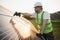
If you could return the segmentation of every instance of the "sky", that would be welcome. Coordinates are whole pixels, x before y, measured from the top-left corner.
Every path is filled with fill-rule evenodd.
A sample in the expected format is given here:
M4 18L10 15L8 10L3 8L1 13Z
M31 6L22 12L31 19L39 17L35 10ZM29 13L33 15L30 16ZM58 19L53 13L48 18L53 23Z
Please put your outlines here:
M14 11L22 12L26 12L33 13L34 11L34 4L37 2L41 2L43 6L43 10L45 11L49 11L47 12L51 13L55 12L60 11L60 0L0 0L0 5L1 5L9 9L10 10L16 12Z

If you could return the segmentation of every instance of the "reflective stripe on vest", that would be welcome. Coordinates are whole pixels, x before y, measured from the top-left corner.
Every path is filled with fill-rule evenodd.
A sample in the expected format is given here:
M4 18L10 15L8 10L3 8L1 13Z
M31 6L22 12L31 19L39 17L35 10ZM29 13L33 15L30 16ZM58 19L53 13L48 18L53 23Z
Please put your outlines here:
M45 30L44 30L44 33L48 33L52 31L52 24L51 21L50 22L47 22ZM43 14L44 14L44 10L41 16L41 18L38 18L38 20L39 22L38 22L38 31L40 31L42 27L42 24L43 24ZM40 20L40 21L39 20Z

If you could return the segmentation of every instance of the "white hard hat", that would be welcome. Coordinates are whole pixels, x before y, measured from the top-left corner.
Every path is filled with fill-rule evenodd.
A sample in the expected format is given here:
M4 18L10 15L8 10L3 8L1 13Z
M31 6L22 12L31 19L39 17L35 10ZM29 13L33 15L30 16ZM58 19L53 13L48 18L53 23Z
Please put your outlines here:
M35 6L33 7L42 6L41 2L36 2L34 5Z

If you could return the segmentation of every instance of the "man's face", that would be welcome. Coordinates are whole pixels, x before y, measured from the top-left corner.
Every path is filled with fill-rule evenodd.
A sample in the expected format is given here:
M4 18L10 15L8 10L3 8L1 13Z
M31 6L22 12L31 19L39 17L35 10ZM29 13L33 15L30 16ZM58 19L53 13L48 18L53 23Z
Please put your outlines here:
M40 13L42 11L42 7L38 6L36 7L34 8L36 9L34 9L36 13Z

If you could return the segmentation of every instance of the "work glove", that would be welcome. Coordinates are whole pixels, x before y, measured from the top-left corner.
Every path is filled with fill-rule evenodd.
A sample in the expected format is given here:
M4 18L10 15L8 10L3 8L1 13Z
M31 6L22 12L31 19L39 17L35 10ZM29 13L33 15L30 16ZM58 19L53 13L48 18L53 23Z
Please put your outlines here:
M40 38L42 40L44 40L43 34L39 33L37 33L36 36Z
M21 14L20 12L18 13L19 12L15 12L13 16L19 16L20 18Z
M36 36L40 37L44 35L40 33L38 33L37 32Z

